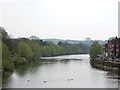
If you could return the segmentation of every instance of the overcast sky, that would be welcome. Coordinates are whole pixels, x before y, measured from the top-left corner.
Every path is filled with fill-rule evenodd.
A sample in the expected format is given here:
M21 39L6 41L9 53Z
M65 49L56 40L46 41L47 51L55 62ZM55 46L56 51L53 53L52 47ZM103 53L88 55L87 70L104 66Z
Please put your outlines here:
M87 37L94 39L104 40L110 38L108 37L117 36L118 34L118 1L120 0L1 0L0 11L0 26L3 26L9 34L13 37L28 37L32 35L35 35L41 38L52 38L65 39L82 40Z

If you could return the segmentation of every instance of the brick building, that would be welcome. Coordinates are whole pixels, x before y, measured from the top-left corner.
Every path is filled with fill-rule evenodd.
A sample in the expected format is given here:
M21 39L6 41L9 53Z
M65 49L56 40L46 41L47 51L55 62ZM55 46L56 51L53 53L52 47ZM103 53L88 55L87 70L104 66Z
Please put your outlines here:
M118 37L115 38L111 40L110 39L106 45L105 43L104 50L104 55L105 57L116 58L120 58L120 38L116 38Z

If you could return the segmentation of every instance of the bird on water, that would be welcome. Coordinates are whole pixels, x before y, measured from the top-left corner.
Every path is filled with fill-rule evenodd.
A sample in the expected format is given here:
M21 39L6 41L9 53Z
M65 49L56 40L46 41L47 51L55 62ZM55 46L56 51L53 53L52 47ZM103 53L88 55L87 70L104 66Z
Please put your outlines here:
M44 81L45 84L47 81Z

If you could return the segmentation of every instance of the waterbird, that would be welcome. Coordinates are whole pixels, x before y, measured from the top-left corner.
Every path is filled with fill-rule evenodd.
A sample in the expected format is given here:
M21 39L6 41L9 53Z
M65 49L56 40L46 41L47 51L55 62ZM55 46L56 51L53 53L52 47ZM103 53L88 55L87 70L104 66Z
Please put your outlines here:
M29 79L28 82L30 81Z
M73 80L72 78L71 80Z
M67 80L70 81L70 79Z
M45 84L47 81L44 81Z

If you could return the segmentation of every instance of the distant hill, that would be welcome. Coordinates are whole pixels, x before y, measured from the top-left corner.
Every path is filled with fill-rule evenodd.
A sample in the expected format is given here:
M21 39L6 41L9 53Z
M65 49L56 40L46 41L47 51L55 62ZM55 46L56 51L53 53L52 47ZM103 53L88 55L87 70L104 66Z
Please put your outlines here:
M43 42L45 41L52 42L56 44L59 44L57 43L64 40L58 39L40 39L44 41Z
M104 40L68 40L56 39L41 39L44 41L52 42L56 44L58 44L58 42L67 42L71 44L75 44L82 43L90 45L92 44L92 41L97 41L101 44L103 44L107 43L107 40L103 41Z

